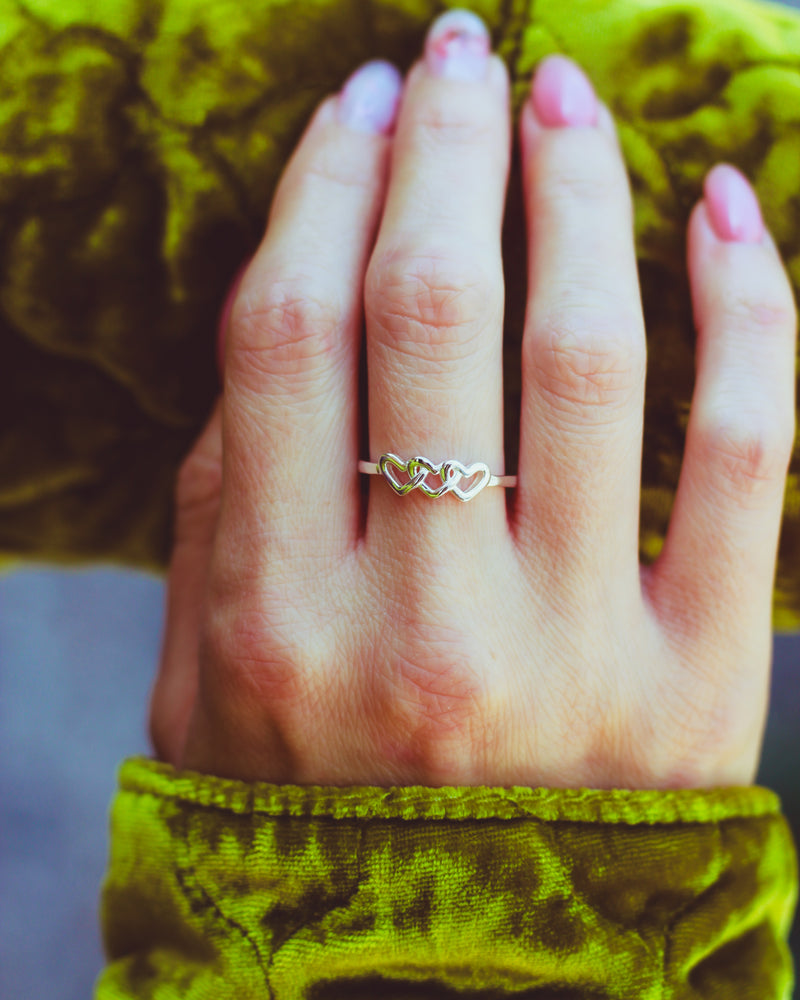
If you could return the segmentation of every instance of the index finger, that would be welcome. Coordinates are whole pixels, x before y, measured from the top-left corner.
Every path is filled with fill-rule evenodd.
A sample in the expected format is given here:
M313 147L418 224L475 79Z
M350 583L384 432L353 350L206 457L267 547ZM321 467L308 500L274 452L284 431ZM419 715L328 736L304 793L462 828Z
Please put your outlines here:
M360 531L361 493L357 463L359 443L358 371L362 324L362 286L386 189L391 141L388 127L381 131L359 131L342 123L339 111L352 96L352 79L340 98L331 96L317 109L276 190L265 236L244 276L231 313L226 346L223 427L223 498L220 523L227 551L242 551L252 560L258 540L269 539L272 557L276 546L294 558L328 549L332 558L355 542ZM403 79L392 65L378 60L360 70L372 88L382 88L397 107ZM268 558L265 545L257 546L263 558Z

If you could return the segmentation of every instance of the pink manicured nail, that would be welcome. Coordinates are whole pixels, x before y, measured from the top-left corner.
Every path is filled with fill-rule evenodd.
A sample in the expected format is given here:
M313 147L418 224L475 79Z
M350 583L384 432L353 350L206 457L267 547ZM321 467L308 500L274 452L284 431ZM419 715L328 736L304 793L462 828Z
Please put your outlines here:
M365 64L352 74L340 92L338 104L338 116L341 123L355 130L373 133L389 134L393 129L399 108L403 85L402 74L390 63L383 60L374 60Z
M709 218L718 237L725 242L759 243L764 239L765 228L757 196L747 179L739 170L729 164L718 164L705 177L704 192Z
M477 81L486 79L491 43L489 31L482 19L472 11L456 8L443 13L430 25L425 44L425 59L428 70L435 76L454 80Z
M531 95L534 109L541 123L547 127L570 126L596 126L598 121L598 104L593 87L581 69L568 58L560 55L554 55L546 58L539 66L532 82Z

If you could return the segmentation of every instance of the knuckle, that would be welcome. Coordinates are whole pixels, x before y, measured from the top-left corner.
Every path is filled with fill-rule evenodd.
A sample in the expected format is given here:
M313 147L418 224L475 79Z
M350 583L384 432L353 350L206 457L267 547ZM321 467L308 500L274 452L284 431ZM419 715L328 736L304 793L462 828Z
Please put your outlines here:
M453 95L436 89L427 92L425 101L416 102L410 109L410 126L417 142L423 146L423 156L425 147L443 147L496 148L498 139L498 120L494 102L476 106L474 95L470 95L471 103L469 107L453 99Z
M587 204L607 203L610 197L619 198L619 192L626 193L629 189L619 152L608 137L598 130L590 133L583 130L551 130L540 145L536 175L537 201L552 206L575 203Z
M406 351L415 357L433 361L457 361L472 354L475 341L490 323L500 321L503 309L503 281L501 276L469 258L447 251L443 254L431 253L396 254L373 260L367 272L365 287L365 307L368 319L385 346Z
M201 635L201 656L208 657L229 690L254 696L261 705L282 706L281 711L290 711L298 705L310 705L331 682L331 671L342 658L342 650L348 648L350 639L343 633L345 616L340 601L315 601L311 599L312 587L305 576L292 579L276 568L251 572L242 569L241 565L230 566L223 555L211 574Z
M401 545L400 555L410 568L392 601L393 618L406 624L395 632L387 662L389 680L395 679L400 686L424 697L431 695L434 701L416 701L417 706L425 716L442 708L439 697L445 697L447 712L457 709L469 714L484 691L483 681L487 668L487 648L475 633L476 616L469 608L470 602L462 592L454 591L453 578L459 571L451 549L439 539L427 545L425 531Z
M747 333L756 330L795 331L797 327L797 314L793 297L777 294L770 299L765 299L763 295L749 294L745 291L740 290L726 299L722 307L722 322L725 327Z
M480 752L490 720L488 685L485 672L467 634L458 628L423 623L413 628L413 637L397 639L386 664L392 727L396 732L403 732L427 775L453 774L454 752L459 766L469 766L471 756Z
M643 385L646 371L646 344L644 336L636 336L631 331L637 328L630 320L600 325L591 319L584 323L575 322L581 312L572 309L573 320L546 324L523 338L523 365L533 377L534 382L556 407L572 413L575 407L623 407L630 404ZM593 308L590 313L596 318L598 310Z
M238 374L261 376L279 372L289 375L306 373L320 358L334 352L340 344L339 334L345 310L339 298L327 289L323 290L312 280L294 275L288 278L274 278L257 299L250 297L234 306L231 322L229 363L235 366Z
M543 198L553 205L564 203L592 203L599 202L607 198L610 186L609 180L599 173L583 168L577 163L570 166L551 171L546 178L541 181Z
M713 473L714 481L724 494L740 500L748 498L756 500L764 496L770 496L778 489L783 490L794 443L794 427L789 428L776 416L771 416L765 407L757 413L731 409L700 431L700 449L703 459Z
M303 635L304 628L291 628L292 609L287 606L279 607L262 599L236 597L232 593L226 600L217 595L209 601L201 638L201 658L208 658L230 692L251 694L262 704L297 701L301 697L304 683L309 675L290 635Z
M351 137L348 133L347 140L343 143L323 143L309 159L304 163L303 168L293 179L300 189L300 198L304 193L303 188L321 187L323 198L330 198L332 193L328 189L332 186L341 188L344 195L349 189L364 190L373 190L379 182L379 173L375 168L374 160L364 154L363 147L350 141ZM313 192L307 200L311 201L317 193Z
M657 689L661 722L658 732L651 733L648 740L651 750L651 765L659 782L665 787L679 788L702 787L728 783L722 776L730 778L734 771L726 772L736 761L741 745L740 735L743 728L743 701L740 691L720 682L718 677L704 679L694 671L691 684L682 683L683 690L678 690L674 680L666 688L661 684Z

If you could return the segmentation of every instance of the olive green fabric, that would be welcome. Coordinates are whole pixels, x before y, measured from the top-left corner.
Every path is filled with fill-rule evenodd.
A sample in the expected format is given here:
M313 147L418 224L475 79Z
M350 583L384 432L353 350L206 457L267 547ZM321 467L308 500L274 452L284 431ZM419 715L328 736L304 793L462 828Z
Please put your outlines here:
M172 488L177 465L198 432L219 389L213 350L218 312L233 273L260 241L276 182L316 106L365 60L386 57L405 72L419 55L427 26L449 5L426 0L138 0L0 0L0 345L0 556L69 561L109 560L162 570L170 552ZM617 118L635 197L635 223L649 350L642 489L641 556L646 563L656 557L663 542L678 477L694 377L694 340L685 257L685 227L709 167L722 160L737 164L754 182L796 288L800 288L800 13L781 6L738 0L485 0L465 4L484 17L512 78L515 126L538 60L561 51L581 62ZM526 243L517 133L503 239L507 292L505 331L506 468L517 469L521 338L524 320ZM791 467L774 603L774 625L780 629L800 629L800 445Z
M462 787L319 787L245 783L184 772L142 758L124 763L112 815L111 859L102 902L108 965L98 982L95 999L138 998L314 1000L384 1000L511 996L555 1000L790 1000L793 972L786 939L797 897L797 856L777 795L762 787L663 791Z

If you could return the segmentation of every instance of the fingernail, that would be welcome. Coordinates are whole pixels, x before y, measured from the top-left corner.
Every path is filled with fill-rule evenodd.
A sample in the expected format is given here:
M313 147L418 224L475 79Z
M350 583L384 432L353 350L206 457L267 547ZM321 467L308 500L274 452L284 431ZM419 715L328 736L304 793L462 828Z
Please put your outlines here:
M598 121L598 102L593 88L587 76L572 60L560 55L546 57L540 64L533 78L531 89L532 103L537 116L542 124L547 127L572 126L596 126Z
M395 66L383 60L373 60L362 66L350 76L339 94L338 116L341 123L358 131L386 134L391 134L396 120L403 87L403 78Z
M718 164L707 174L704 186L704 194L710 220L718 237L725 242L760 243L765 236L765 228L757 195L744 175L736 168L727 164Z
M427 35L425 45L425 60L427 68L433 75L447 79L467 81L478 81L486 78L491 44L489 31L482 19L472 11L457 8L440 15L432 24Z

